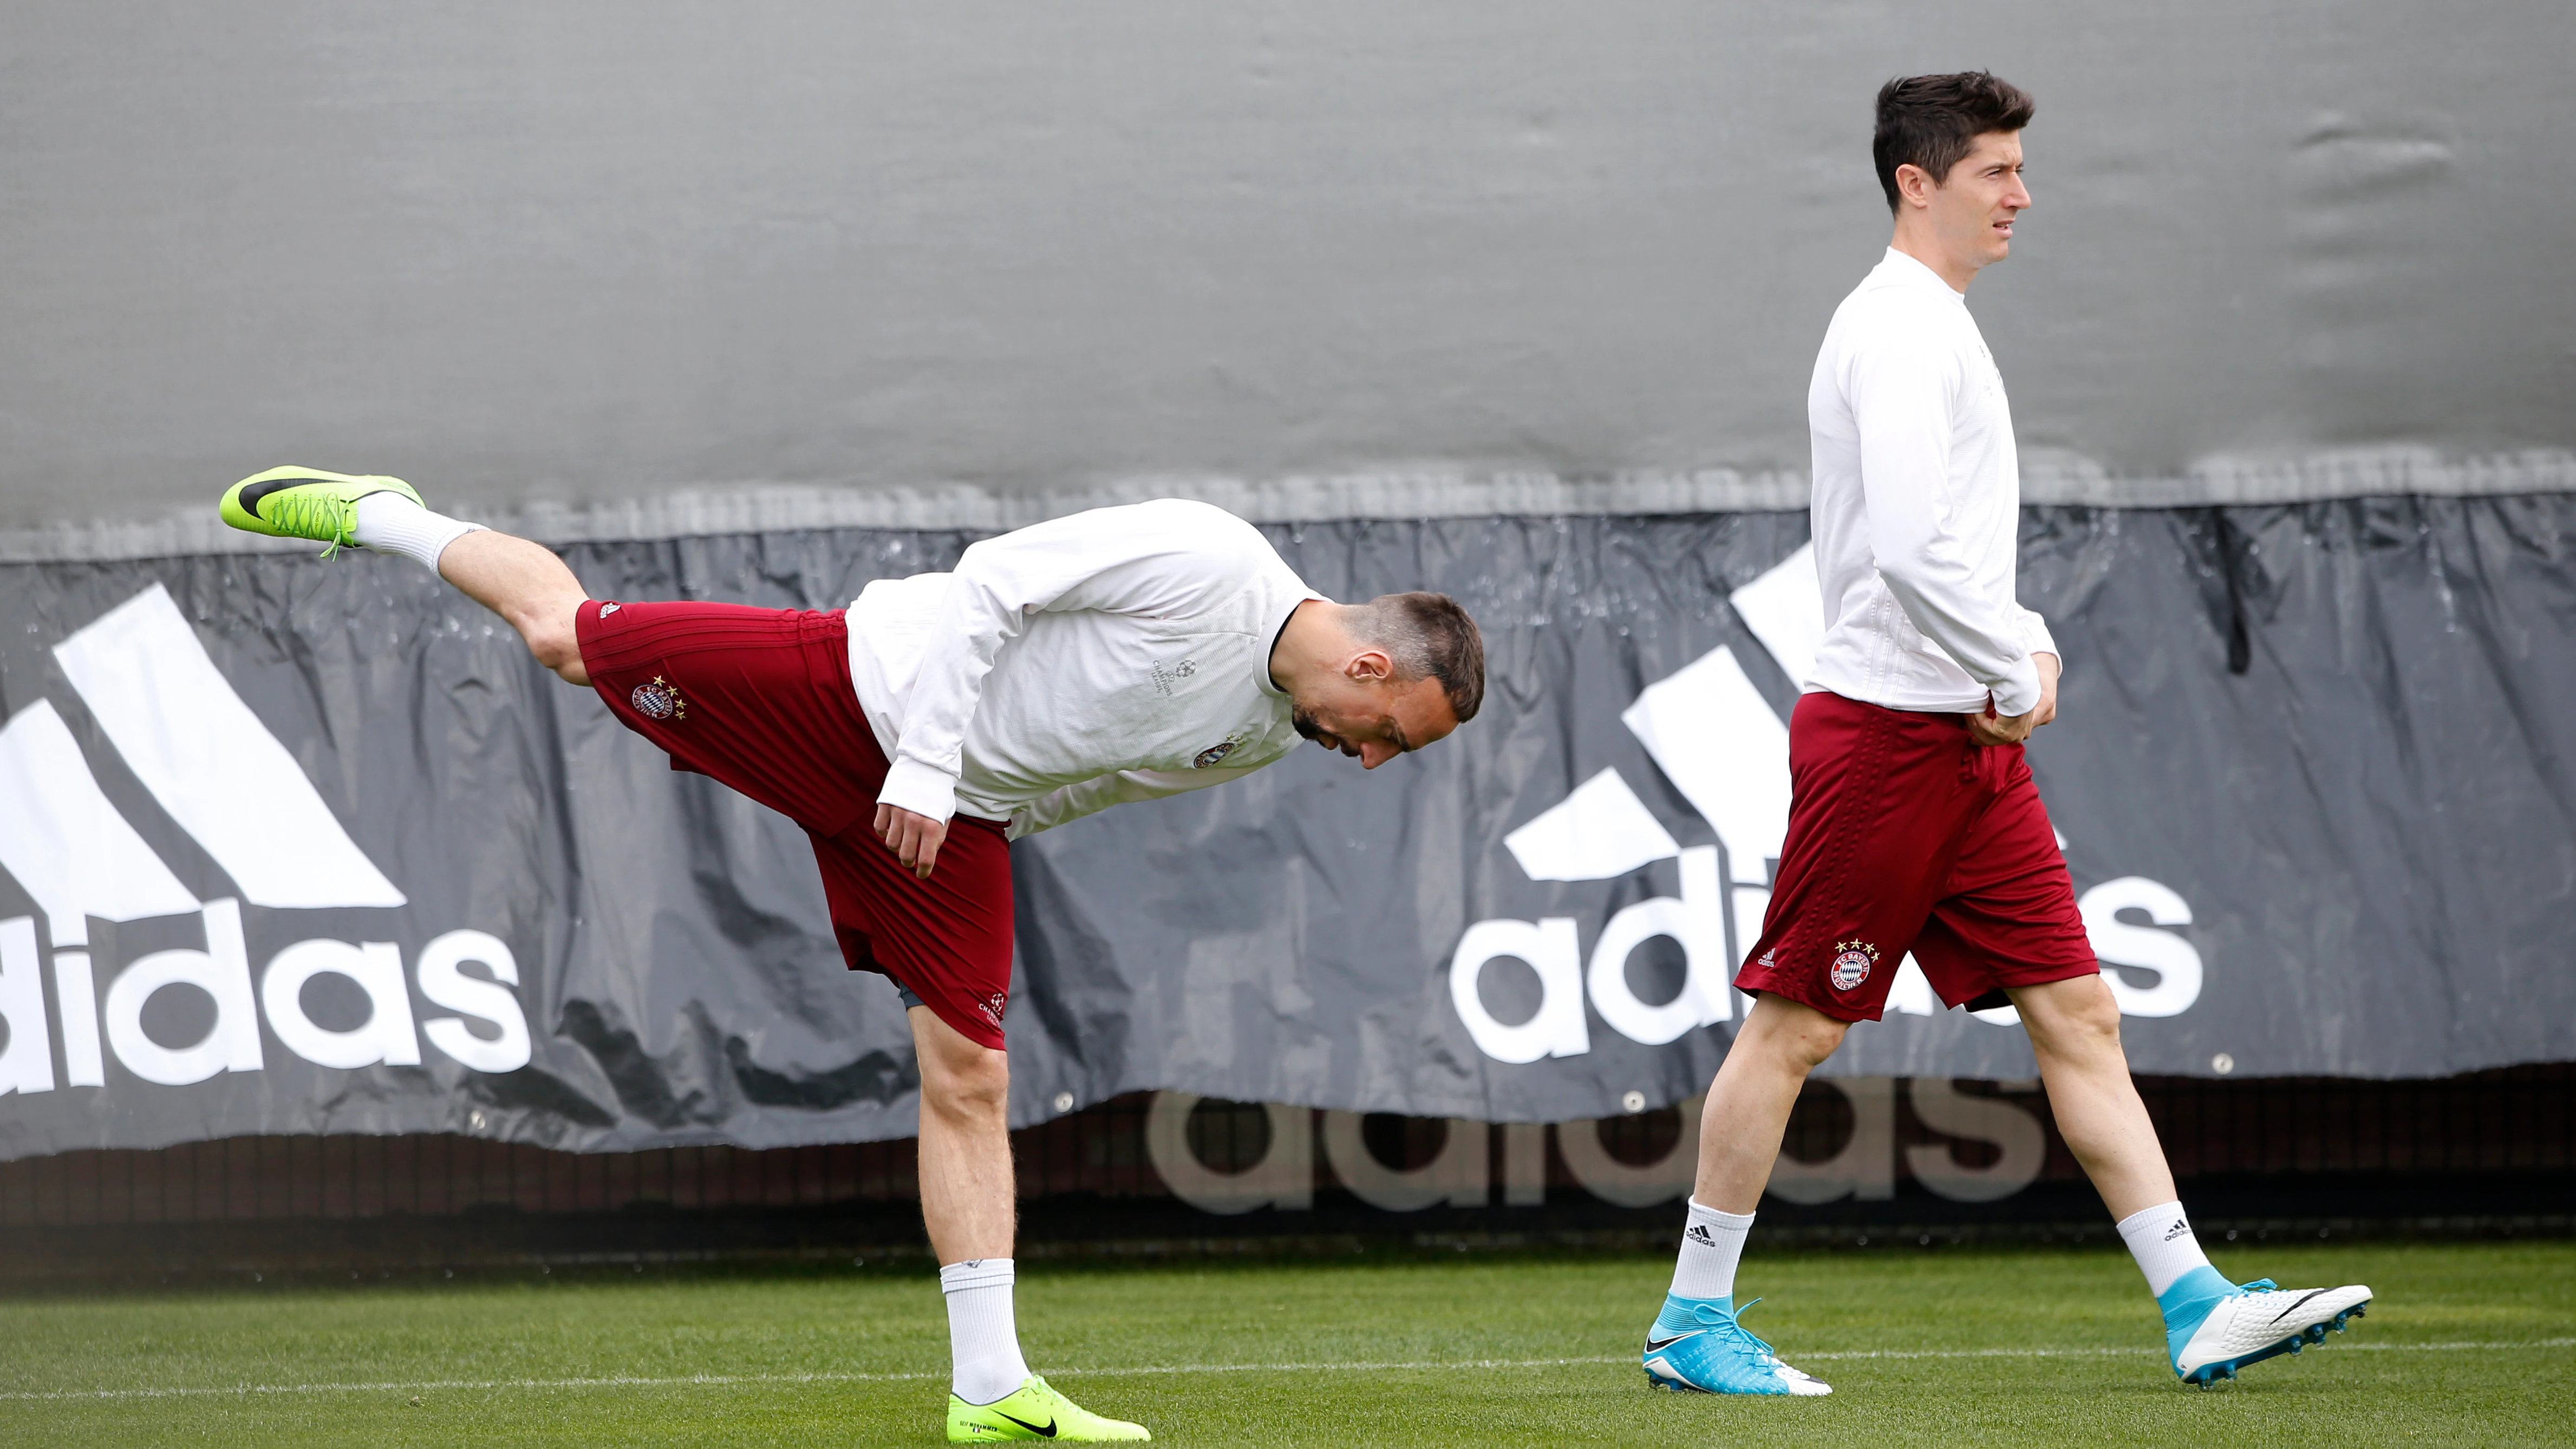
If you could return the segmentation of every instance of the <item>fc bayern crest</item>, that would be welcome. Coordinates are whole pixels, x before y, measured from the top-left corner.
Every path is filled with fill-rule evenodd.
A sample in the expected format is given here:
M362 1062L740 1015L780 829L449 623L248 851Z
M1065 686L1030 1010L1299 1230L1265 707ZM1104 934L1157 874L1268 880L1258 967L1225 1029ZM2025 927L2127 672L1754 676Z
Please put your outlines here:
M1838 943L1829 973L1829 982L1837 991L1849 991L1861 985L1868 977L1877 957L1877 949L1863 941L1856 940Z
M1240 742L1236 740L1230 739L1202 751L1192 759L1193 768L1203 769L1211 767L1219 763L1235 750Z
M631 692L630 702L639 713L653 720L685 718L686 704L681 692L664 677L657 676L653 680L639 685Z

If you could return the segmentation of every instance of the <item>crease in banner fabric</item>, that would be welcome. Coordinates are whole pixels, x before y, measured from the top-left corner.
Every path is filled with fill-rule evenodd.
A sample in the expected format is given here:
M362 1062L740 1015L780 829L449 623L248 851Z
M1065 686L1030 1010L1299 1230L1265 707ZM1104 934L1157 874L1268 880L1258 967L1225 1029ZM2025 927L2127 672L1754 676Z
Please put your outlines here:
M841 968L806 842L790 823L667 760L535 663L502 624L410 563L347 550L336 562L266 553L0 564L0 892L0 1157L266 1133L457 1132L578 1150L879 1140L915 1130L918 1078L892 986ZM1294 569L1335 598L1422 586L1459 596L1485 628L1491 681L1483 714L1446 743L1368 773L1312 750L1221 789L1110 811L1014 846L1020 944L1009 1024L1017 1122L1135 1090L1459 1120L1563 1123L1686 1100L1704 1089L1748 1003L1730 981L1766 906L1789 798L1785 722L1821 627L1803 513L1314 521L1266 529ZM2030 751L2141 1073L2427 1077L2576 1054L2576 582L2576 496L2460 498L2385 497L2218 509L2027 508L2021 586L2067 654L2060 715ZM572 544L566 555L595 595L839 608L869 580L946 566L974 534L850 528ZM1885 1021L1857 1028L1827 1070L1850 1078L2027 1078L2033 1062L2009 1011L1947 1011L1905 961Z

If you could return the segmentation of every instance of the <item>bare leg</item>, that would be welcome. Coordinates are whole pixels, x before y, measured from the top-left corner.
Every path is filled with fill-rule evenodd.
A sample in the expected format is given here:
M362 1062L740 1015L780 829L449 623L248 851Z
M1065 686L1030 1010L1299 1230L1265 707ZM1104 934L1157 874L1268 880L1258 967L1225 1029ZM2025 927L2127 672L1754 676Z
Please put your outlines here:
M449 582L502 617L518 631L537 660L571 684L587 687L590 681L581 659L575 628L576 610L589 596L563 560L538 543L490 530L480 530L458 537L438 555L438 572Z
M2118 1005L2099 976L2088 975L2009 991L2027 1029L2060 1133L2091 1179L2115 1221L2177 1198L2176 1186L2151 1121L2136 1090L2120 1042Z
M1790 1114L1808 1074L1838 1047L1849 1026L1806 1006L1768 993L1760 994L1715 1077L1702 1111L1698 1163L1693 1198L1704 1206L1728 1213L1754 1213L1776 1161Z
M918 1174L924 1220L939 1264L1012 1257L1016 1211L1015 1179L1007 1126L1008 1067L1006 1053L973 1043L924 1006L908 1011L922 1076Z

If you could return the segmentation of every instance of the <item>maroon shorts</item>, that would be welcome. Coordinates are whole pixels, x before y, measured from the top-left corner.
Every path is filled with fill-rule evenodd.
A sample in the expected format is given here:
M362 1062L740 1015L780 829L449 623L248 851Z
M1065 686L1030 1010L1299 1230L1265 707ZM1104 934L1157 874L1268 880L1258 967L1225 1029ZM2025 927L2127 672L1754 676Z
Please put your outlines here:
M1910 949L1945 1004L2003 1005L2002 989L2098 973L2064 862L2021 746L1981 747L1972 742L1963 716L1893 710L1813 691L1800 698L1789 727L1793 798L1784 851L1760 938L1735 981L1746 992L1771 992L1847 1022L1880 1018L1898 967Z
M848 668L846 622L842 613L767 609L718 603L591 601L577 610L577 637L593 686L620 720L669 754L673 768L705 774L798 823L812 839L837 940L849 968L885 973L968 1039L1000 1050L1015 936L1008 841L1000 823L955 816L930 880L919 880L870 830L888 764L856 700Z

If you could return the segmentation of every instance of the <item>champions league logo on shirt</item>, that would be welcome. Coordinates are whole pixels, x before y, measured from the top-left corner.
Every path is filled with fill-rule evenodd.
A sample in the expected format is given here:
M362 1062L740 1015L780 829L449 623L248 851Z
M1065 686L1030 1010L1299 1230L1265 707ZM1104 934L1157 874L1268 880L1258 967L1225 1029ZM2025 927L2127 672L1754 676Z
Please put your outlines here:
M1849 991L1861 985L1867 978L1878 954L1875 948L1865 942L1856 940L1837 944L1837 953L1832 962L1829 974L1830 983L1837 991Z

